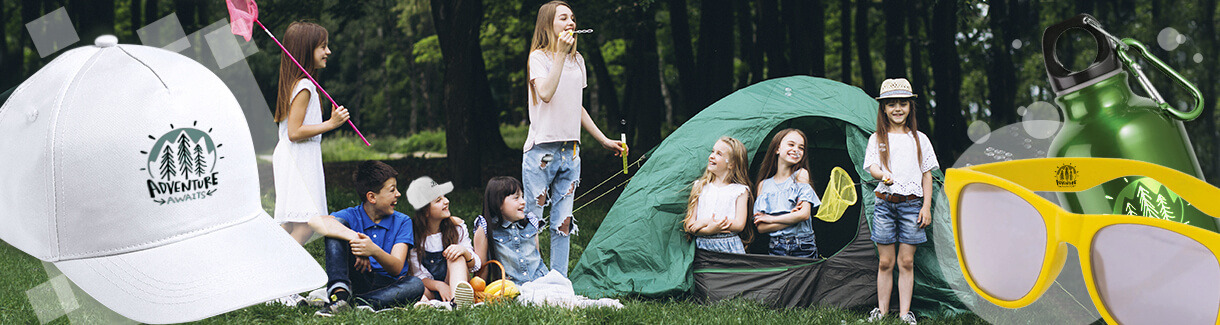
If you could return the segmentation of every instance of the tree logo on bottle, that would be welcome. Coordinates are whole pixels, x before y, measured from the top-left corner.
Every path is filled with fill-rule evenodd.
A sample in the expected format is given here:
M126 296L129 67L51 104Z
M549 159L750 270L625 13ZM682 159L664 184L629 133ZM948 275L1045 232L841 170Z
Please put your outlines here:
M1189 224L1184 218L1185 214L1185 201L1175 193L1155 180L1147 177L1141 177L1127 184L1115 199L1113 209L1114 214L1132 215L1149 217Z
M1077 178L1079 171L1075 167L1070 164L1064 164L1056 169L1055 174L1056 184L1060 187L1075 187L1077 183Z
M223 145L215 143L209 134L213 130L209 128L206 132L196 128L197 121L190 127L175 127L171 123L170 130L160 136L148 135L148 138L154 141L150 149L139 153L147 156L145 168L140 169L148 172L149 178L147 184L150 197L154 202L164 205L206 198L213 195L217 190L219 173L216 169L217 162L225 157L218 155L217 149Z

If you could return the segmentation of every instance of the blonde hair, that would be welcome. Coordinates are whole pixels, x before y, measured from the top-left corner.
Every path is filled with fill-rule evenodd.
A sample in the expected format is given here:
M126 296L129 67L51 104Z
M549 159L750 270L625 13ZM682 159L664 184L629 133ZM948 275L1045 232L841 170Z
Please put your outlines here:
M564 1L554 0L542 5L538 11L535 27L529 52L531 53L536 50L540 50L550 53L556 53L558 48L556 41L559 37L553 29L553 22L557 11L557 7L564 6L572 10L572 7ZM527 62L527 91L532 103L537 104L537 96L534 95L534 84L529 80L530 72L529 64ZM568 54L571 55L577 53L575 45Z
M723 142L731 148L727 154L727 160L731 166L727 178L728 183L745 185L748 199L751 196L749 186L747 153L744 144L735 138L725 136L718 139L717 142ZM701 177L695 180L692 184L685 218L683 220L684 225L689 223L695 218L699 201L699 197L704 186L708 183L712 181L715 176L713 173L705 169ZM747 204L752 203L752 200L747 199Z

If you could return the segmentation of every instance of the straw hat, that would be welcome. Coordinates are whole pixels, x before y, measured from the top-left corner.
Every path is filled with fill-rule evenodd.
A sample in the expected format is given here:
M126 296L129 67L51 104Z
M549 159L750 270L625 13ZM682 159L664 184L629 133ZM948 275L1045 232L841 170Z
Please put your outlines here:
M910 82L904 78L896 78L894 79L887 79L883 81L880 90L880 96L875 99L898 98L913 98L918 97L913 92Z

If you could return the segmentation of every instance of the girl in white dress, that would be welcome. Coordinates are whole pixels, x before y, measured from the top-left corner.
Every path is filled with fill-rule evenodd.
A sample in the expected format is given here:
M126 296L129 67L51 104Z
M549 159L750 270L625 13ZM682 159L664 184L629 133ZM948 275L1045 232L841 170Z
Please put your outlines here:
M273 154L273 170L276 193L276 200L274 217L302 246L313 234L306 222L313 216L328 214L320 144L321 134L339 127L348 120L349 114L346 108L339 106L333 108L330 119L323 121L319 94L316 86L296 65L287 55L281 55L278 95L274 117L279 126L279 140ZM316 75L317 70L326 67L329 54L327 30L319 25L308 22L294 22L288 27L283 40L284 48L300 61L310 75Z

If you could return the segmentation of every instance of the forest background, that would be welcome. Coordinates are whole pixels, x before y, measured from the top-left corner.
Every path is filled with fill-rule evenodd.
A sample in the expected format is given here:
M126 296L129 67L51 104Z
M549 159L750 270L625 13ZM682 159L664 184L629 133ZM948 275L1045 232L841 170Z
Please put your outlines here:
M1157 55L1198 85L1208 99L1201 118L1185 124L1207 179L1220 177L1215 106L1217 76L1216 1L1126 0L1057 1L897 0L572 0L578 28L595 30L578 41L589 70L585 106L611 138L626 132L635 159L700 110L733 91L767 79L808 74L856 86L873 96L884 78L908 77L920 95L916 114L921 130L931 137L942 165L949 166L972 142L967 132L984 132L1021 121L1024 107L1039 101L1054 102L1043 65L1041 34L1045 27L1083 12L1096 16L1112 34L1145 41ZM331 65L317 76L331 95L352 110L352 120L372 139L410 139L432 143L429 150L447 154L446 173L461 188L479 187L493 174L480 167L506 159L519 161L526 123L525 64L537 9L545 0L500 1L480 0L259 0L260 19L279 36L291 21L314 20L330 30ZM116 34L122 43L140 44L136 30L173 12L188 33L228 17L223 0L6 0L0 3L0 91L14 87L54 58L40 56L24 24L64 6L83 41L104 34ZM280 51L265 35L254 34L260 53L246 58L269 108L274 105ZM1086 67L1096 52L1092 38L1080 32L1061 41L1060 60L1076 71ZM1176 107L1186 107L1187 94L1153 71L1152 80ZM353 136L345 126L339 138Z

